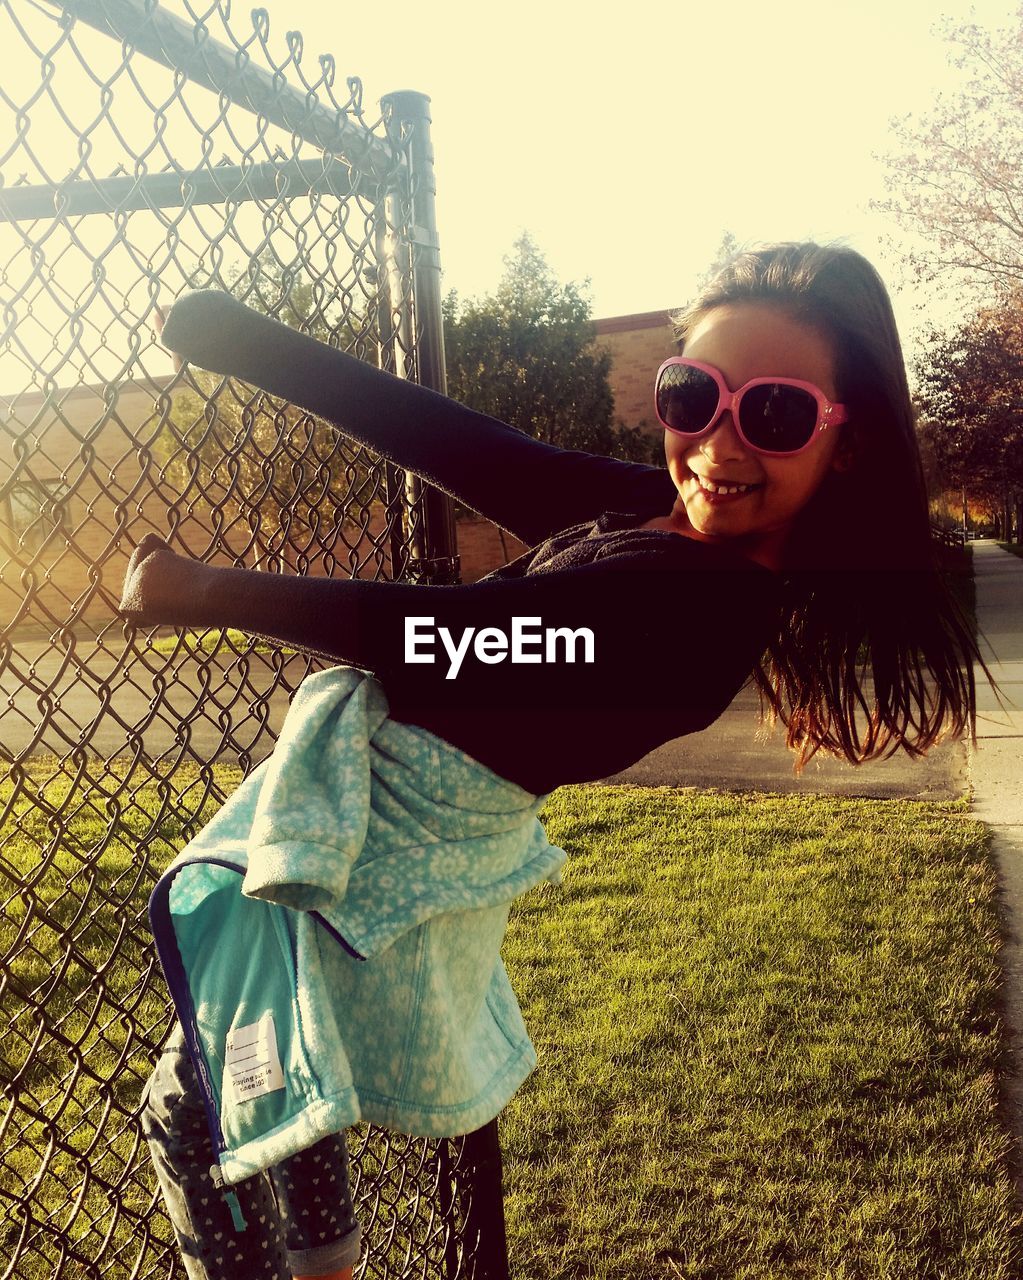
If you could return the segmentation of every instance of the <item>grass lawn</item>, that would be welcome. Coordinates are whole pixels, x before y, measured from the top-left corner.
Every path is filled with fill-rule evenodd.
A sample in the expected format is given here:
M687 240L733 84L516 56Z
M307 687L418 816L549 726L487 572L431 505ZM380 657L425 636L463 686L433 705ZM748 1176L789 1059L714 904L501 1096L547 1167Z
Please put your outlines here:
M167 1025L168 999L162 979L157 978L147 915L148 896L159 873L186 839L216 811L215 788L230 792L241 778L239 769L179 766L172 785L151 780L147 768L133 770L122 761L100 762L89 780L74 786L52 758L36 758L16 783L0 780L0 955L4 956L0 1065L5 1101L0 1139L0 1258L17 1280L91 1280L102 1272L106 1280L153 1276L170 1229L164 1217L156 1219L154 1234L145 1226L155 1185L133 1121L151 1064L151 1048ZM25 1200L33 1218L28 1226L18 1200Z
M505 956L539 1054L540 1066L502 1119L512 1275L531 1278L757 1278L1004 1280L1020 1274L1020 1233L1008 1166L1009 1141L996 1113L998 1072L1006 1070L999 1030L996 883L982 826L967 818L965 804L726 795L675 789L577 788L557 791L545 810L548 835L571 853L562 886L536 889L515 909Z
M1003 549L1008 551L1018 556L1023 557L1023 544L998 543L998 545Z
M504 954L541 1062L502 1117L511 1271L516 1280L711 1280L874 1280L1007 1280L1021 1273L1020 1231L1008 1165L1010 1142L997 1113L997 1077L1006 1067L999 1013L997 882L983 827L968 818L966 805L731 795L686 790L574 787L558 790L544 810L549 836L571 853L562 885L533 890L514 909ZM208 771L172 780L185 801L167 805L168 787L155 783L119 800L115 769L103 795L69 797L66 782L50 782L45 795L69 832L65 845L42 861L53 828L15 799L23 820L6 828L3 936L11 993L45 996L45 1023L79 1047L71 1057L86 1066L67 1095L68 1052L57 1038L29 1050L34 1018L19 1015L20 1031L4 1036L3 1056L34 1109L14 1108L0 1150L0 1183L16 1193L39 1177L51 1127L69 1137L81 1160L57 1159L30 1192L36 1223L51 1221L81 1260L60 1271L65 1280L85 1280L93 1259L111 1280L150 1273L153 1261L134 1272L144 1246L131 1218L144 1213L151 1193L129 1119L146 1067L118 1009L148 1028L160 1027L166 1010L159 986L147 988L144 901L156 866L140 872L138 843L152 843L157 867L167 861L192 825L181 814L210 808L209 786L230 790L239 775ZM44 1280L54 1275L53 1236L41 1229L15 1276ZM17 892L17 878L30 880L45 909L31 922ZM18 1248L20 1216L0 1232L0 1257ZM130 1203L119 1219L103 1187L113 1184ZM85 963L61 963L71 936ZM102 836L119 805L119 835ZM97 867L87 855L108 839Z

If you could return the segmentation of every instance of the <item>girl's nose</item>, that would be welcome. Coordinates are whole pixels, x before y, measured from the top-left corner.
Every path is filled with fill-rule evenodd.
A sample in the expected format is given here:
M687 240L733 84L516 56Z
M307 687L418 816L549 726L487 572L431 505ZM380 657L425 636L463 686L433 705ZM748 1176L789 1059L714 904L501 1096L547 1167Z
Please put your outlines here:
M699 450L709 461L720 462L746 456L746 450L742 440L737 431L731 412L726 410L721 415L708 435L699 442Z

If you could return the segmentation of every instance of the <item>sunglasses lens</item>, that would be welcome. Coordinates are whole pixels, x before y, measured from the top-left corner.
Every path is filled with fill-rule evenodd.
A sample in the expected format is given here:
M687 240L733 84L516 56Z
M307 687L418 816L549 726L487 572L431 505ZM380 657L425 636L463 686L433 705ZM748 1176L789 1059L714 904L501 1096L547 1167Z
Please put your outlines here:
M658 415L665 426L682 433L696 433L705 429L713 419L719 402L719 389L714 379L705 371L682 365L669 365L660 375L656 390L656 404Z
M810 393L800 388L776 384L762 384L749 389L742 398L739 413L742 430L749 442L756 448L771 452L792 452L806 445L813 435L817 425L818 411L817 401Z

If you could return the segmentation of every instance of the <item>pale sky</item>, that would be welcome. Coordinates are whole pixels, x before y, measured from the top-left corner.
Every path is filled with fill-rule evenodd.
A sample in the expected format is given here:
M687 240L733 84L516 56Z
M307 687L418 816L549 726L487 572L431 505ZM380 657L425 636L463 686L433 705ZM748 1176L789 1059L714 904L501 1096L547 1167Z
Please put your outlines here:
M285 62L289 29L303 32L307 75L315 79L320 52L334 53L339 77L360 76L371 116L381 95L396 89L418 89L431 96L444 286L471 297L494 289L516 236L528 229L561 280L589 281L595 317L673 308L687 301L727 230L743 243L777 239L841 239L876 262L892 289L904 338L909 345L923 304L938 321L955 313L929 295L904 288L898 260L881 246L896 225L868 208L871 198L884 198L884 164L874 157L892 147L891 118L927 112L939 92L951 92L960 81L942 33L942 19L997 28L1009 24L1015 6L1006 0L937 0L773 0L713 0L703 6L632 0L603 17L596 5L569 0L522 0L498 7L471 0L336 4L317 0L268 0L271 53ZM154 112L128 105L117 118L128 147L97 110L103 83L112 79L121 104L133 101L116 42L83 29L76 39L84 58L62 49L54 82L77 120L101 120L89 135L92 172L104 175L154 138ZM80 299L97 260L111 280L137 276L111 309L110 343L146 287L145 273L116 252L103 255L112 232L109 217L81 219L81 244L66 255L50 240L56 290ZM19 385L38 342L51 344L47 367L61 382L94 374L60 367L67 338L44 319L53 301L40 296L31 315L18 317L23 349L0 353L1 389ZM32 165L59 180L76 160L75 139L43 94L30 108ZM19 106L39 93L40 57L24 56L20 32L0 29L9 57L2 88ZM31 165L17 138L17 114L0 103L0 176L10 184ZM14 0L14 12L41 43L56 37L46 0ZM171 154L185 168L199 164L198 133L177 119L167 127ZM0 228L0 261L16 263L8 279L24 278L31 255L10 228ZM135 214L131 228L150 240L140 259L151 273L165 234L151 214ZM216 239L216 219L200 211L182 228L195 256ZM155 101L169 93L169 75L137 55L130 64ZM234 5L230 27L241 38L252 31L248 5ZM223 39L223 22L212 0L192 2L207 11L213 38ZM84 314L99 332L107 322L98 302ZM199 109L215 114L213 96L196 90ZM169 262L161 279L173 297L175 265ZM184 14L184 0L162 0L162 8ZM167 161L157 151L148 163L155 172Z
M514 5L489 6L470 0L387 4L385 20L375 18L371 7L325 5L316 0L268 0L272 39L293 26L303 32L307 53L334 52L340 72L362 77L367 103L394 88L416 88L431 95L442 259L446 284L468 295L493 289L516 235L528 228L562 279L591 279L595 316L671 308L684 302L728 229L741 243L777 239L843 239L876 262L895 293L901 274L880 248L886 233L900 234L889 220L868 210L869 200L884 197L884 166L873 156L890 148L890 118L927 111L938 93L958 83L940 27L942 18L994 28L1009 24L1015 5L991 0L972 5L960 0L712 0L700 5L641 0L603 7L574 0L520 0ZM896 300L903 329L917 321L912 305L925 299L907 295Z

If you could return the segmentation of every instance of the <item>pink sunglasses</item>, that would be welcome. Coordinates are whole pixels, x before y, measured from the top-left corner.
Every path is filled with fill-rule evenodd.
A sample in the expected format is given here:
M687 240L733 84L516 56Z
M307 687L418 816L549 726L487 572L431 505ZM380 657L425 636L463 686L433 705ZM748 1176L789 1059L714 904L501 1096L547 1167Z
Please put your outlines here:
M655 387L655 410L662 425L670 431L693 440L711 431L724 411L730 411L739 436L753 452L777 456L793 456L808 448L822 431L848 421L847 406L831 403L820 389L810 382L782 377L753 378L734 392L728 387L720 371L714 366L678 355L665 361L657 372Z

